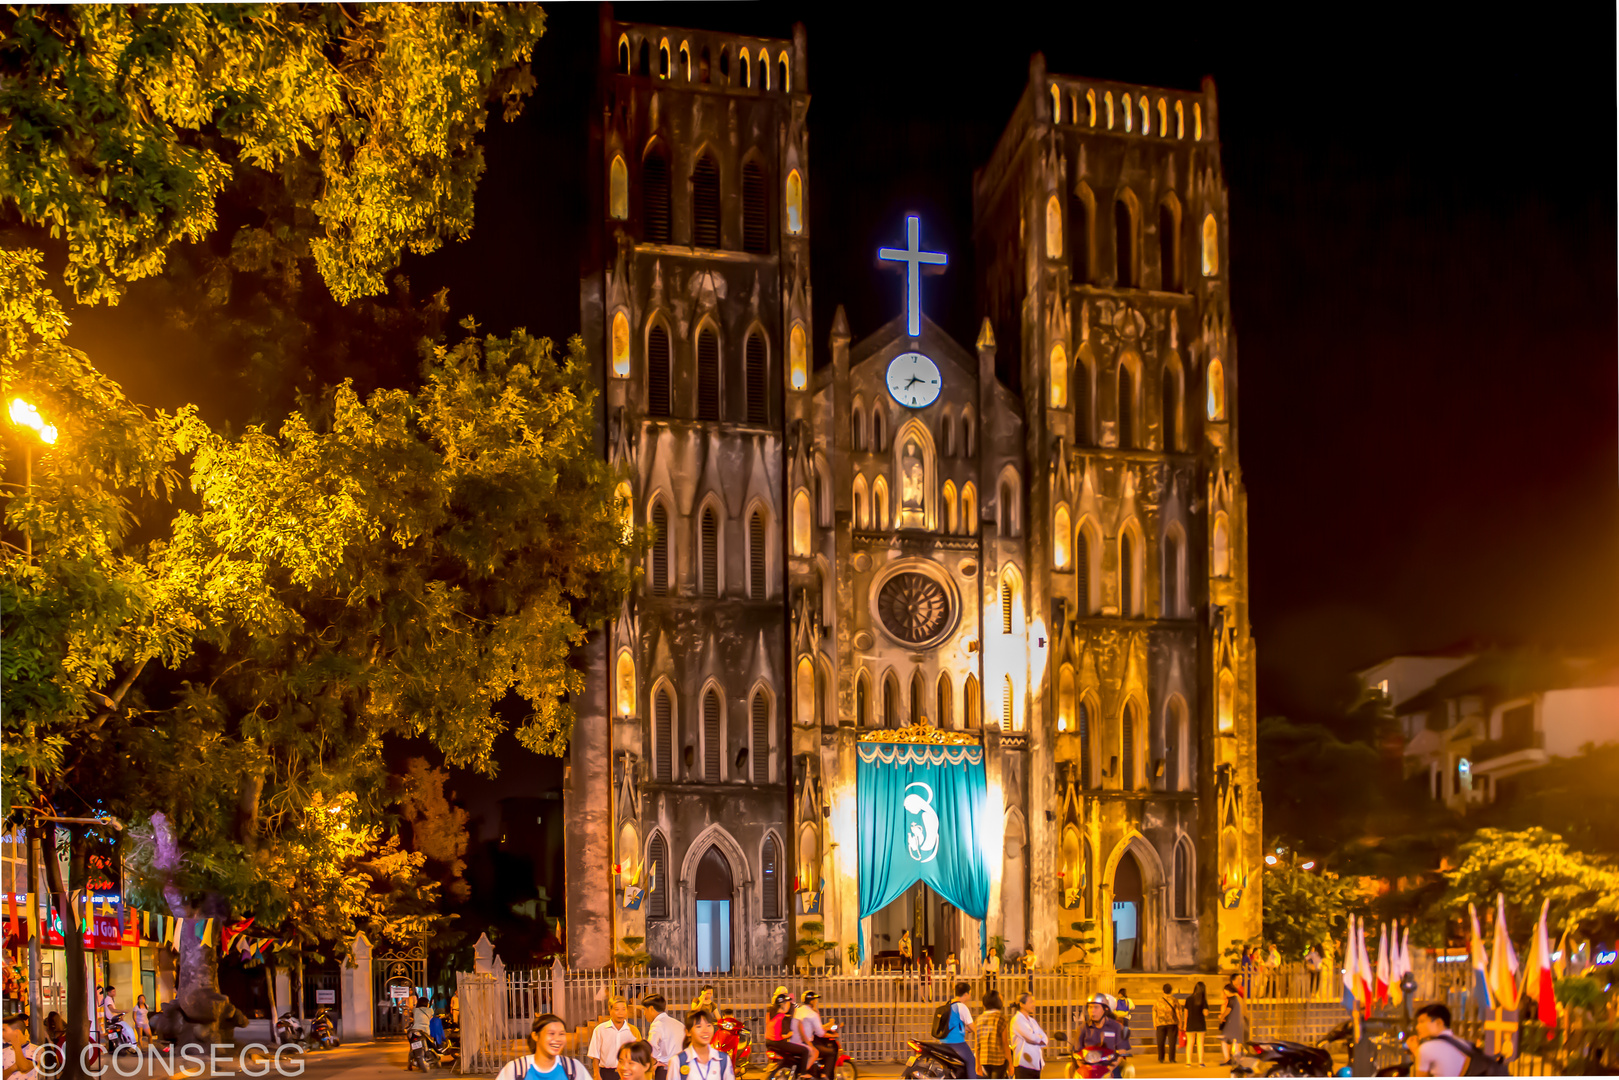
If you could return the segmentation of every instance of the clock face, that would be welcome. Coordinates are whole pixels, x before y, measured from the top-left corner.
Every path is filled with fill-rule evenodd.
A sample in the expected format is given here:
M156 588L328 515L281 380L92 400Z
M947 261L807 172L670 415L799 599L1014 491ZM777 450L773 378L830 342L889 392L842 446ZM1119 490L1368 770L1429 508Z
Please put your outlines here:
M942 389L942 379L938 368L932 360L919 352L908 352L899 355L892 360L887 369L887 387L896 401L909 408L923 408L935 401Z

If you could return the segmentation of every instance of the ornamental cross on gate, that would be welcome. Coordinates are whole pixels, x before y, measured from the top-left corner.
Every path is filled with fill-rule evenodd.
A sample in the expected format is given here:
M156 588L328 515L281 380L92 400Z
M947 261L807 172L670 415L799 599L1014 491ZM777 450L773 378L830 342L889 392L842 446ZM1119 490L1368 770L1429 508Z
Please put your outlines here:
M906 264L907 285L906 302L908 335L914 338L920 336L920 274L922 266L938 267L930 273L941 273L947 262L946 254L920 250L919 233L919 216L911 215L906 217L907 229L907 247L903 249L897 248L879 248L879 260Z

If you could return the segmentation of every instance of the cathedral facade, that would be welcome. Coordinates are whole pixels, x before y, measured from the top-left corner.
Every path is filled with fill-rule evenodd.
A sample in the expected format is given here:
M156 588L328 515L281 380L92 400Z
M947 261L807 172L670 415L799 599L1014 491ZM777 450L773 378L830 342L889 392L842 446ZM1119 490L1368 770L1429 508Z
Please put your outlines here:
M857 341L840 307L819 332L810 295L806 43L617 22L604 12L593 141L592 234L582 285L583 333L603 390L602 452L627 475L619 493L628 523L650 535L641 586L584 652L590 674L568 760L566 924L570 963L597 968L644 949L654 966L720 971L790 962L809 941L838 943L823 958L847 969L897 949L901 935L975 970L986 941L1010 958L1032 951L1041 968L1079 960L1122 971L1213 970L1225 948L1258 934L1261 829L1254 756L1254 651L1248 628L1245 500L1236 453L1236 352L1229 312L1226 211L1213 84L1191 93L1051 75L1036 55L1027 87L995 152L974 179L978 339L959 343L920 313L926 271L950 268L914 217L867 241L907 277L905 309ZM973 913L921 880L874 910L868 835L883 813L857 779L863 747L895 741L964 745L983 769L971 850L988 883ZM817 331L829 342L830 364L810 360Z

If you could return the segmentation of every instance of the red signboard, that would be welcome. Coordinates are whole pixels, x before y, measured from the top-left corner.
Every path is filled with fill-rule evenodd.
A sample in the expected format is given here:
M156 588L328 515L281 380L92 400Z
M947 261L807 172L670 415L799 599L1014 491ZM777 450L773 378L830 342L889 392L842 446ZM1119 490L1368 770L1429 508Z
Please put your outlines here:
M84 947L94 950L117 950L124 946L124 934L119 914L97 913L92 916L89 927L83 936ZM62 948L64 944L62 933L62 921L55 911L41 915L41 944L50 948Z

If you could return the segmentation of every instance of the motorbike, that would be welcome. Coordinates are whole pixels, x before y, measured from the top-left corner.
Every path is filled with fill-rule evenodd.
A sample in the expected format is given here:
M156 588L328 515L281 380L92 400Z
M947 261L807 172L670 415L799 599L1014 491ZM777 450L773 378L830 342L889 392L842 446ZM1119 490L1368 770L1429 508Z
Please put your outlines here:
M906 1042L912 1053L902 1074L903 1080L963 1080L966 1075L966 1065L962 1058L946 1045L935 1041L913 1039Z
M839 1025L834 1023L824 1025L825 1034L815 1040L819 1055L815 1064L806 1075L813 1075L824 1080L858 1080L858 1070L849 1055L843 1051L838 1037ZM798 1080L797 1070L772 1050L768 1053L769 1067L766 1080Z
M1112 1076L1116 1068L1120 1077L1135 1077L1135 1067L1127 1063L1129 1055L1111 1052L1105 1053L1095 1048L1088 1050L1068 1044L1066 1032L1059 1031L1052 1034L1048 1058L1053 1062L1064 1061L1064 1075L1072 1080L1094 1080L1098 1078Z
M325 1049L334 1049L340 1045L340 1038L337 1033L336 1026L328 1010L322 1007L311 1023L308 1035L309 1040L314 1047Z
M1248 1055L1239 1055L1238 1062L1232 1069L1231 1075L1235 1077L1255 1076L1260 1065L1271 1063L1263 1075L1267 1077L1328 1077L1334 1075L1335 1067L1330 1053L1323 1049L1285 1040L1270 1039L1251 1043Z
M124 1020L125 1013L118 1012L104 1022L104 1033L107 1049L115 1060L125 1049L139 1050L139 1044L134 1030L131 1024Z
M459 1026L450 1022L441 1020L440 1025L442 1037L435 1037L431 1031L426 1035L424 1055L428 1061L440 1067L449 1069L453 1072L460 1072Z
M717 1023L713 1044L714 1048L729 1055L736 1076L742 1076L751 1062L752 1036L749 1027L729 1011Z
M276 1042L282 1045L295 1045L301 1048L305 1046L305 1033L302 1022L289 1010L279 1017L275 1026Z

